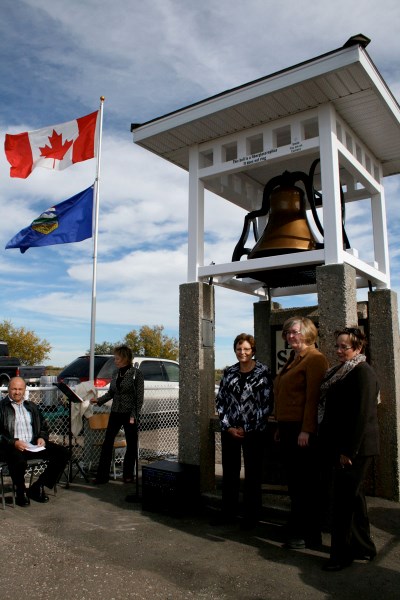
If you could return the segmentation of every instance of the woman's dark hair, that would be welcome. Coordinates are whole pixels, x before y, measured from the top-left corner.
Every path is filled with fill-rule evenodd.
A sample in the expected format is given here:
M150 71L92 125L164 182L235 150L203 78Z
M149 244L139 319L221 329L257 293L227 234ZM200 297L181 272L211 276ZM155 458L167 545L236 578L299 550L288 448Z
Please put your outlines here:
M132 364L133 358L132 350L126 345L122 345L120 346L116 346L114 349L114 354L118 354L121 358L125 359L129 364Z
M250 344L252 351L253 354L255 354L256 350L255 340L253 336L249 334L244 333L240 333L242 334L237 335L234 341L233 346L234 351L236 351L236 348L239 343L242 343L246 341Z
M355 327L346 327L335 331L334 333L335 341L341 335L349 335L349 342L354 350L359 350L363 352L367 344L367 339L365 335L359 328Z

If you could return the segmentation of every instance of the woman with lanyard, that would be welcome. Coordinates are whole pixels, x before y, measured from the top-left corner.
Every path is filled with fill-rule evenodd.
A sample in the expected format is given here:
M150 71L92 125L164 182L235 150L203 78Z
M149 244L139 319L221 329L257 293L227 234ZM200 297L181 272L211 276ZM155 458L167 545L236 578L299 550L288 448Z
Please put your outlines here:
M108 392L93 402L100 406L109 400L113 399L109 420L101 453L96 477L94 481L95 484L103 484L108 482L109 478L114 440L119 430L123 427L125 432L126 448L123 464L123 479L125 483L133 483L137 450L138 423L144 396L144 380L141 371L132 366L132 350L127 346L123 345L115 348L114 355L115 364L117 368L113 375Z

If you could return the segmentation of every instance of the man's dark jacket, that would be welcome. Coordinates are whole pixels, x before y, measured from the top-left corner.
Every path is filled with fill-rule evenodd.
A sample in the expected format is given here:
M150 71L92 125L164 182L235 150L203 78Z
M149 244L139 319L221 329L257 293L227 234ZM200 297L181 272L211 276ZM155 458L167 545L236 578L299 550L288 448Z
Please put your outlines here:
M14 445L17 438L14 437L15 423L15 412L8 395L7 397L0 401L0 429L1 445ZM23 405L32 414L32 426L33 436L31 442L36 445L38 438L43 438L46 442L49 437L49 433L47 424L42 415L40 410L36 404L28 400L24 400Z

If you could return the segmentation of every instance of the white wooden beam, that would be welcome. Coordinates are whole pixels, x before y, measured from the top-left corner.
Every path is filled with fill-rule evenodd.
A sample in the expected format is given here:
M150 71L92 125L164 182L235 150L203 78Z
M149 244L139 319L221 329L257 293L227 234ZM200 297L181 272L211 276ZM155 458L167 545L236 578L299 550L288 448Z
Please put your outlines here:
M323 200L324 248L325 248L325 264L343 264L343 244L340 193L339 162L338 158L337 141L335 133L336 127L336 117L335 110L332 104L325 104L319 107L319 131L321 166L321 185Z
M189 172L189 188L188 211L188 267L187 282L194 282L198 280L198 267L204 263L204 184L199 180L198 173L198 146L193 146L189 152L190 165Z

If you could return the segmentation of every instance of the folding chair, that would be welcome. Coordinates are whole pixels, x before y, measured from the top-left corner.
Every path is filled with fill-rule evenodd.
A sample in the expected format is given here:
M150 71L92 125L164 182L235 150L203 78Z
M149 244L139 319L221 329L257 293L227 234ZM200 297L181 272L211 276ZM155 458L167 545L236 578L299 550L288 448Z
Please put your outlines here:
M36 459L29 459L27 462L27 466L25 474L29 474L29 488L32 484L35 473L41 473L42 467L46 466L48 461L45 459L38 458ZM13 505L15 508L15 486L13 483L12 486ZM3 509L4 507L3 479L3 473L1 472L2 497L3 501ZM57 493L57 484L55 484L53 488L54 495L58 494ZM0 463L3 465L7 468L6 463Z
M43 467L46 467L48 462L46 459L38 458L34 458L27 461L27 468L26 473L28 473L30 477L29 480L29 488L32 484L35 473L41 474ZM55 484L53 489L55 496L57 493L57 484Z

